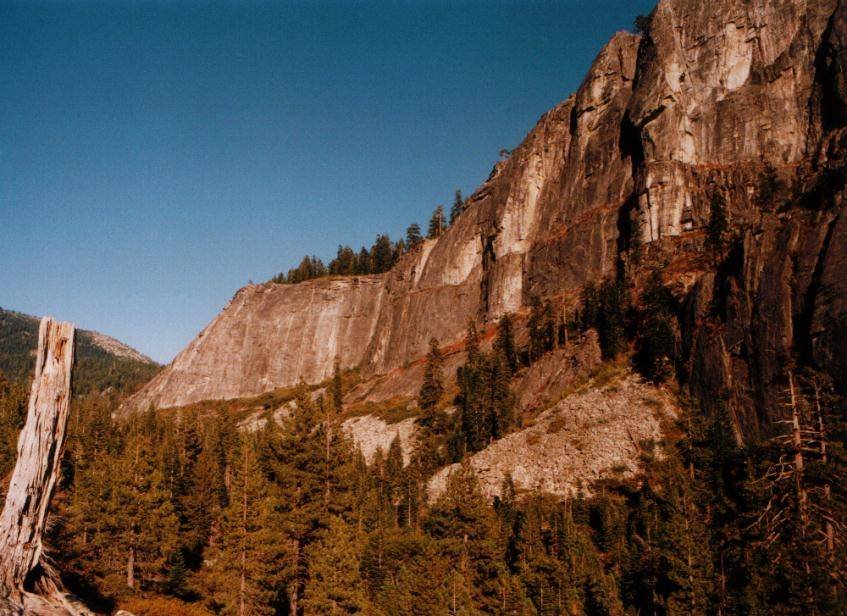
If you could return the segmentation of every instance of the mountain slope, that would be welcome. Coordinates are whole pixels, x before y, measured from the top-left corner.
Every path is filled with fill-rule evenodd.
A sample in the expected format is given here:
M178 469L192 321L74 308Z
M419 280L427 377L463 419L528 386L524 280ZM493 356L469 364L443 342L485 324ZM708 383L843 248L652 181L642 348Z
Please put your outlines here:
M643 36L617 33L599 54L578 91L542 117L524 141L471 197L467 209L444 235L406 256L392 271L375 276L317 280L295 285L264 284L245 287L178 357L126 405L125 410L253 395L303 379L315 383L329 376L336 355L344 367L359 368L364 378L391 373L422 357L432 336L445 344L459 341L469 318L491 323L507 311L524 313L532 295L548 298L572 315L583 285L618 275L636 296L653 269L660 269L678 301L679 376L706 408L728 401L742 433L753 432L785 411L780 403L788 359L828 371L837 379L843 377L847 290L836 270L844 260L846 232L842 207L845 143L845 51L840 42L847 34L843 8L833 0L759 0L703 4L694 0L661 0ZM729 221L726 252L714 260L705 238L714 201L725 203Z
M113 388L118 390L131 391L147 381L159 370L159 365L139 352L115 339L98 332L77 329L76 356L73 378L74 393L81 394ZM0 370L12 379L27 379L33 370L35 349L38 333L38 318L0 308Z

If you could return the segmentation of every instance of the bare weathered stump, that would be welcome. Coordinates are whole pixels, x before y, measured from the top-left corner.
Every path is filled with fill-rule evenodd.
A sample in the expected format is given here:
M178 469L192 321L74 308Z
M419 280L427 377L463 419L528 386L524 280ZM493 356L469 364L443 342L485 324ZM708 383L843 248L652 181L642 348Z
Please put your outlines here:
M38 600L31 594L32 575L40 563L42 552L42 539L48 507L59 473L59 467L65 441L71 394L71 372L74 350L74 326L69 323L59 323L46 316L40 323L35 377L32 385L25 425L19 437L17 447L17 459L0 519L0 594L6 599L7 605L0 605L0 612L11 613L15 607L31 612L30 604ZM41 587L56 587L51 581Z

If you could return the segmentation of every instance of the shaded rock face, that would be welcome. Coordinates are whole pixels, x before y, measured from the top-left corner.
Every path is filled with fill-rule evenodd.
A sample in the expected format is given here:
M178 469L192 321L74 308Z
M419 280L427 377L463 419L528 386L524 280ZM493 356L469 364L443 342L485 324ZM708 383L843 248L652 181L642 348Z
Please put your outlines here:
M563 348L547 353L517 375L514 391L516 400L516 413L533 413L546 408L569 393L573 387L584 382L601 363L601 351L597 334L594 330L589 330L582 339L572 340Z
M572 308L584 283L623 274L637 290L647 267L670 265L666 277L687 281L679 293L683 378L708 409L720 391L730 401L742 432L754 431L777 414L779 393L788 361L806 362L844 377L847 292L844 272L847 225L841 212L845 153L847 16L835 0L661 0L644 35L617 33L600 53L577 92L543 116L532 131L469 200L467 209L439 240L427 241L386 274L348 279L323 279L295 285L247 286L176 360L128 403L127 408L182 405L205 399L245 396L304 380L316 383L330 375L336 354L344 367L358 367L365 379L390 373L425 356L428 340L435 335L443 345L459 341L469 319L492 322L508 311L523 311L533 293ZM715 194L725 199L733 233L727 256L718 263L707 259L703 238ZM761 176L765 163L773 167L784 188L766 204L761 197Z

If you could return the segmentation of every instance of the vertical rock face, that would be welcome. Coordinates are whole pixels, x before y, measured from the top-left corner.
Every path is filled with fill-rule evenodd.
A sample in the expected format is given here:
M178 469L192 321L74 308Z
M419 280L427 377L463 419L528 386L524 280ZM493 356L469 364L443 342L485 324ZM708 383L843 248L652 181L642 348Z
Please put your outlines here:
M553 292L559 285L559 275L549 268L557 260L568 274L567 284L575 288L589 277L606 274L614 261L617 209L628 191L631 165L618 149L617 129L625 109L633 77L639 37L621 32L603 49L578 93L545 115L508 160L498 163L487 182L470 198L465 213L437 240L428 240L386 274L344 279L320 279L295 285L264 284L244 287L214 321L163 371L125 405L124 410L176 406L204 400L253 395L272 388L291 385L301 378L313 383L330 375L336 354L344 367L360 366L365 377L389 371L424 355L433 336L445 343L459 339L471 318L487 320L521 308L531 290Z
M335 357L339 356L347 367L362 364L375 330L386 292L384 275L312 281L294 285L250 285L239 290L222 312L176 357L172 363L132 399L138 408L146 409L150 404L163 407L174 406L207 399L226 399L254 395L277 387L296 384L301 378L309 382L318 382L331 375Z
M602 50L576 93L544 115L526 138L470 198L467 209L438 241L428 241L384 275L345 279L323 279L297 285L262 285L243 288L225 309L176 360L128 403L126 409L178 405L211 398L229 398L327 377L337 354L345 367L359 367L366 377L391 371L423 356L430 336L446 343L459 340L469 319L492 321L508 311L520 311L534 294L567 304L574 303L583 284L619 273L637 282L648 266L672 264L675 273L689 282L679 298L686 307L680 317L686 376L695 392L729 392L740 424L751 430L772 414L784 362L799 355L829 370L844 370L843 345L845 326L844 242L847 231L840 212L845 143L842 127L847 119L844 54L847 26L844 9L834 0L660 0L644 36L619 32ZM713 265L704 260L703 237L712 198L717 194L726 201L735 240L725 264ZM760 175L768 163L786 187L777 198L791 202L763 204L759 196Z
M684 220L704 216L705 209L688 187L696 182L696 166L717 167L767 162L777 166L799 164L817 148L821 130L810 111L814 103L815 63L823 35L836 4L835 0L762 0L708 3L680 0L662 0L654 12L648 35L640 49L639 72L627 112L628 120L638 134L643 162L638 171L639 236L644 243L684 232Z

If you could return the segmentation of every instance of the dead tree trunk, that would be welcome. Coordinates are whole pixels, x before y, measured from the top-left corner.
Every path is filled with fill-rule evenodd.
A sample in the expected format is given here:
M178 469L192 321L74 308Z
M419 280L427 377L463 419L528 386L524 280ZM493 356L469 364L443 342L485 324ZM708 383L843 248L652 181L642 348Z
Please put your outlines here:
M0 520L0 594L10 605L0 605L0 611L10 612L17 606L30 612L37 598L31 594L35 587L57 589L54 581L33 579L42 557L42 539L48 507L59 473L59 467L65 441L71 394L71 373L74 351L74 326L69 323L59 323L46 316L40 324L35 376L31 390L26 421L17 443L17 458Z

